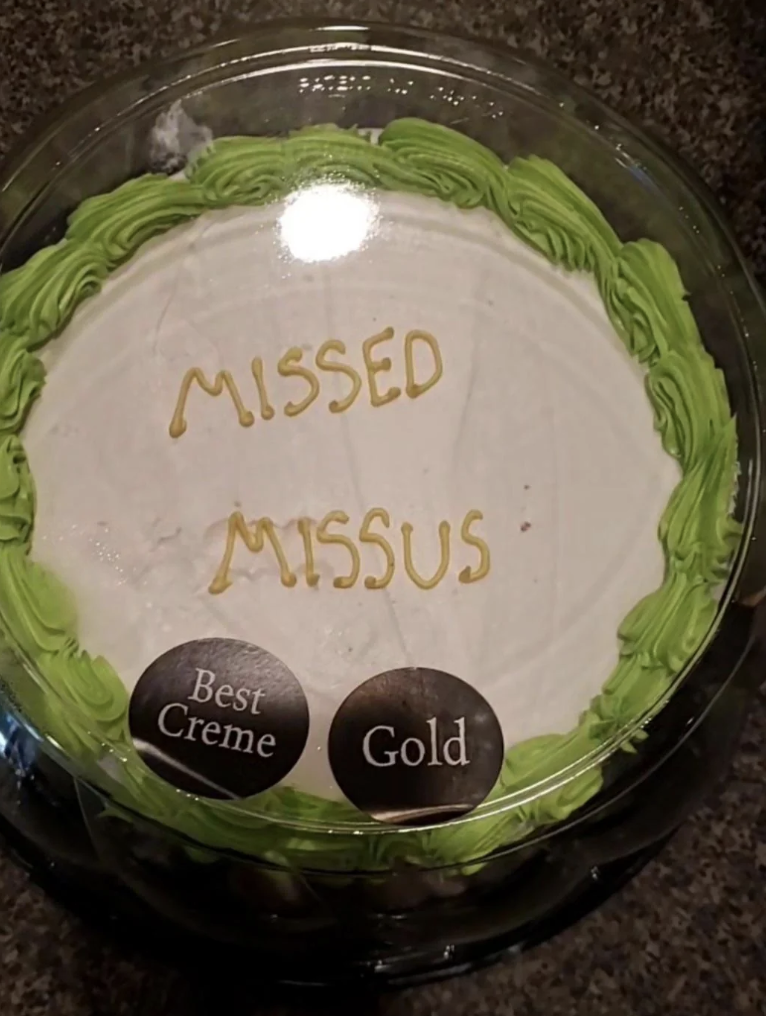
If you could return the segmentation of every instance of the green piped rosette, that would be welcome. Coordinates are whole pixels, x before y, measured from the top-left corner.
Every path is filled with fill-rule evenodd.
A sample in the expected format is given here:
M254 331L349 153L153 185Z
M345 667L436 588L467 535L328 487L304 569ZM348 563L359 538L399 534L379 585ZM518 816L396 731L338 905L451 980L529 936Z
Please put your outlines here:
M597 760L616 742L628 749L641 737L639 723L660 709L716 620L718 592L741 532L730 513L737 472L736 430L723 377L704 348L675 263L663 247L646 240L622 244L597 207L554 164L533 156L505 164L486 148L457 132L413 118L391 122L377 140L332 127L306 128L286 138L221 138L196 158L183 180L148 174L84 203L71 215L64 240L37 253L24 267L0 277L0 618L6 637L43 681L18 668L11 690L31 721L93 776L106 753L119 759L112 795L118 802L202 843L303 867L337 870L386 870L403 863L431 866L466 864L568 817L598 792L603 780ZM44 368L35 352L64 329L81 303L98 294L109 273L134 256L147 241L210 210L269 204L318 179L421 195L466 209L483 208L495 214L515 235L559 268L592 275L617 334L646 371L646 389L665 451L679 462L683 474L658 527L666 563L663 585L636 605L619 628L620 656L613 673L570 733L539 737L510 747L488 806L467 820L422 831L372 827L354 807L281 787L235 805L199 799L171 787L146 768L134 750L127 729L128 693L107 660L91 657L78 643L76 612L66 589L32 557L35 493L20 434L29 409L44 387ZM528 802L505 810L491 807L512 795Z

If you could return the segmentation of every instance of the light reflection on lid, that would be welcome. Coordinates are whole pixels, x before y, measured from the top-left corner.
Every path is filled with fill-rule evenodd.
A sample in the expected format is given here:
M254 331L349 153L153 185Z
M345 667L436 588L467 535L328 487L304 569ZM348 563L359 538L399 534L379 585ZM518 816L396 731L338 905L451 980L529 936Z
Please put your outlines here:
M314 185L291 196L281 217L279 225L281 241L293 257L304 262L329 261L360 250L374 230L378 216L378 203L371 194L342 185L324 183Z

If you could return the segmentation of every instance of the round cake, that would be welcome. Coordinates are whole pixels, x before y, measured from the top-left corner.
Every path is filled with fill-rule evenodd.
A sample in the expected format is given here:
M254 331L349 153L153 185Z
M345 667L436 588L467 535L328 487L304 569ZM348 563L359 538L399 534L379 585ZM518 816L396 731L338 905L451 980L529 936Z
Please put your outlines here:
M603 759L619 748L632 750L714 627L720 590L740 533L731 511L737 476L737 437L723 376L703 346L676 265L664 248L647 240L622 242L589 197L551 163L531 155L505 164L489 150L454 130L417 120L398 120L375 132L309 127L285 138L220 137L196 153L179 176L147 175L85 202L71 214L64 239L0 279L0 617L6 638L29 664L12 689L32 723L128 807L211 846L347 869L469 861L564 818L598 793ZM364 807L365 765L419 778L420 765L470 770L465 726L488 716L498 724L471 734L499 766L463 820L405 828ZM437 743L437 711L420 717L434 737L402 745L384 718L396 695L430 680L448 706L454 677L479 695ZM205 655L213 644L262 669L258 688L223 680ZM270 770L281 734L246 732L243 718L266 715L272 688L290 747L284 765ZM357 768L346 712L368 686L377 694ZM144 712L165 695L154 714L169 745L182 742L190 754L175 763L137 734ZM179 698L180 659L194 680ZM221 717L196 716L194 706L216 705Z

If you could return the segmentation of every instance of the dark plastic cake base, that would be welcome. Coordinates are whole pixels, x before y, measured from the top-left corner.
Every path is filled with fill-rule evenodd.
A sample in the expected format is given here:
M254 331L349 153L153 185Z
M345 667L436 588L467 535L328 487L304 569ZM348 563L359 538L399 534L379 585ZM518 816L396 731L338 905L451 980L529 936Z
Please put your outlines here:
M277 968L271 959L257 970L260 987L264 981L298 990L343 986L381 990L398 989L469 973L549 940L593 911L629 882L664 846L670 836L633 855L606 865L594 867L563 901L539 919L512 933L500 934L467 948L447 949L411 969L407 955L345 964L341 954L332 968L313 969L289 964ZM100 928L116 941L189 970L193 979L200 981L200 970L206 970L198 987L202 990L208 981L220 1002L221 982L215 971L237 969L230 945L216 947L203 938L185 933L130 895L85 871L78 880L49 861L5 822L0 819L0 838L5 851L26 869L33 881L53 898L93 926ZM241 998L244 986L230 983L227 990ZM254 956L248 955L248 979L252 984Z

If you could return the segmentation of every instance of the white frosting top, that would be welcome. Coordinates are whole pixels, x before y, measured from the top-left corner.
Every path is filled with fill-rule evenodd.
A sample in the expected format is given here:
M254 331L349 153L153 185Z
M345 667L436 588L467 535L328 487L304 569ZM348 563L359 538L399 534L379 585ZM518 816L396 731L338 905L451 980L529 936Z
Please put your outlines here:
M130 689L153 659L181 642L217 635L245 639L279 656L303 683L311 709L310 743L287 782L328 795L338 794L324 755L328 725L350 690L377 673L401 666L429 666L461 676L482 691L499 715L508 747L534 735L569 730L616 665L618 624L639 599L660 585L664 567L656 526L680 473L662 449L638 368L612 331L593 282L558 271L518 241L489 212L461 211L418 196L358 193L325 185L269 207L208 214L149 245L78 312L66 334L43 352L50 378L25 432L25 442L39 495L33 556L53 569L76 594L82 646L109 659ZM247 519L272 518L298 584L286 589L269 546L257 555L238 542L228 591L216 596L207 591L224 554L228 517L240 509ZM319 585L305 585L299 516L318 521L334 509L350 515L346 530L362 554L362 574L353 589L334 589L331 579L350 570L344 547L314 545ZM191 367L230 371L256 424L242 428L228 394L213 399L195 385L189 394L186 433L173 440L168 431L184 374ZM436 386L414 400L405 393L404 336L415 328L437 337L445 372ZM385 570L382 551L357 539L363 516L373 506L389 510L397 570L387 590L368 590L362 579ZM452 526L450 567L443 581L431 591L417 588L403 571L401 524L412 523L415 564L427 577L439 564L438 524L444 519ZM315 370L314 356L328 338L340 339L364 383L357 401L343 414L329 412L328 403L349 394L349 377ZM383 407L371 406L361 343L390 325L395 337L374 351L393 360L390 372L376 375L380 391L396 384L403 394ZM306 396L306 382L277 374L278 358L295 345L320 378L320 396L303 414L289 418L282 407ZM460 570L478 565L478 552L460 540L460 525L471 508L485 515L472 529L492 550L491 573L472 585L458 582ZM250 363L261 356L274 419L262 420ZM429 377L434 360L422 342L415 358L418 377Z

